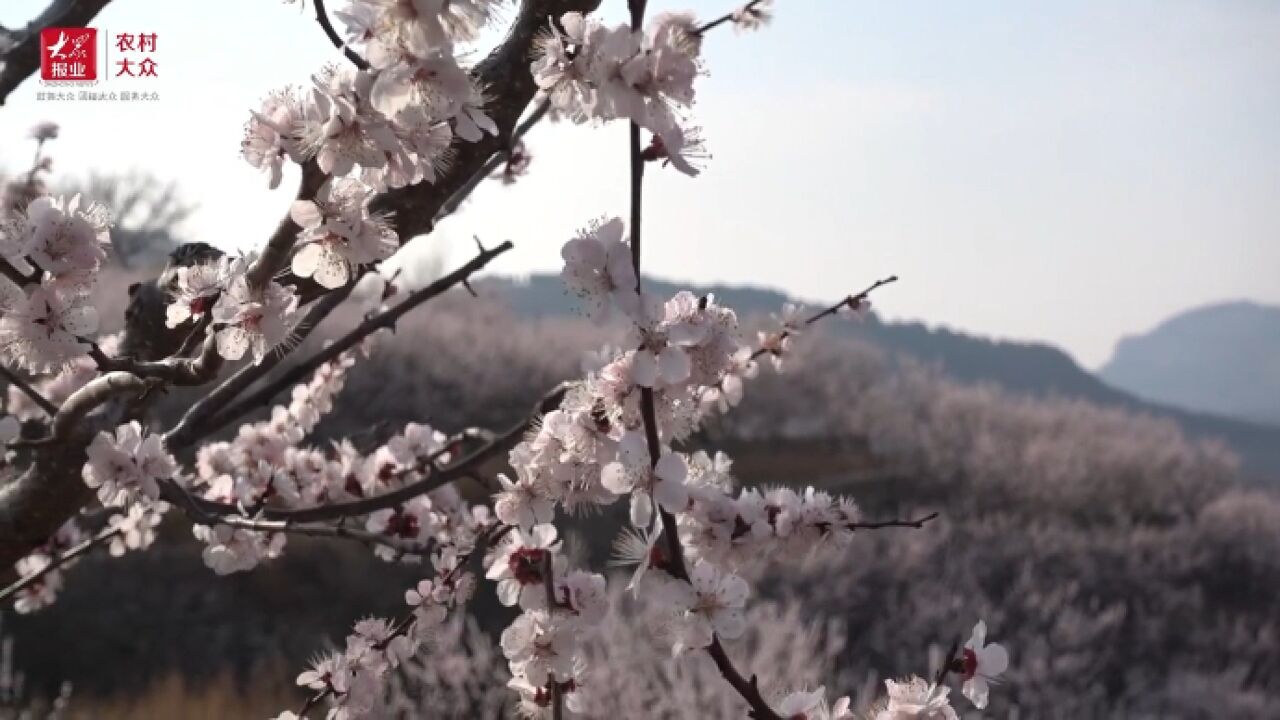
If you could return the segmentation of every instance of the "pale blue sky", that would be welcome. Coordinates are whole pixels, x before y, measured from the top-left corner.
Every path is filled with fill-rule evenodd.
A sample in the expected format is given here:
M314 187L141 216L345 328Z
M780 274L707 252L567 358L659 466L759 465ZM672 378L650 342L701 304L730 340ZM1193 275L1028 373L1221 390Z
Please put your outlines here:
M695 117L706 131L715 160L696 181L668 171L648 174L646 266L668 278L773 285L814 300L837 297L891 271L905 280L879 296L879 308L889 318L910 318L1001 338L1042 340L1061 346L1091 368L1106 360L1115 341L1192 305L1241 297L1280 304L1280 3L1269 0L1081 0L1073 2L970 0L779 0L776 24L758 35L715 34L704 48L709 75L700 82ZM37 82L27 82L0 111L0 166L26 163L31 146L18 140L33 121L47 117L64 125L55 152L59 172L136 167L177 179L203 209L188 227L192 238L242 248L262 242L289 203L289 183L274 193L237 155L247 109L273 88L302 82L334 53L309 15L271 0L224 0L218 3L116 0L94 24L109 31L158 32L161 102L129 106L55 105L36 102ZM422 242L463 259L474 235L518 244L495 268L514 273L557 268L561 242L594 215L626 213L625 130L551 125L532 134L533 175L512 188L485 187L464 211ZM36 14L40 1L8 0L0 10L0 23L12 26ZM731 0L650 1L654 9L691 7L707 18L722 11ZM605 0L616 18L623 0Z

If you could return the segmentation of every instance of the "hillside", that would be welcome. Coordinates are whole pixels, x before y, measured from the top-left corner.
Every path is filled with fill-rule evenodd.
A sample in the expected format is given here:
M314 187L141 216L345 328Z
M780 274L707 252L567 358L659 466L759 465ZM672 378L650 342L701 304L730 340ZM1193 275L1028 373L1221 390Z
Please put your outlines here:
M1098 372L1109 384L1144 398L1169 405L1280 425L1280 307L1244 302L1230 302L1193 309L1166 320L1151 331L1120 340L1110 361Z
M828 331L868 340L891 352L937 366L954 379L968 383L993 383L1012 391L1040 397L1055 396L1080 399L1176 420L1191 435L1205 439L1221 439L1241 456L1245 473L1252 478L1280 479L1280 428L1175 406L1164 401L1147 399L1111 386L1079 366L1064 352L1046 344L990 340L942 328L931 328L919 322L883 322L874 317L863 323L830 323L826 327ZM484 284L525 318L537 318L568 315L578 312L577 300L568 294L557 275L535 275L522 279L488 278ZM683 288L712 294L744 316L776 312L790 297L771 289L717 285L681 285L658 279L646 279L646 286L656 293L669 295Z

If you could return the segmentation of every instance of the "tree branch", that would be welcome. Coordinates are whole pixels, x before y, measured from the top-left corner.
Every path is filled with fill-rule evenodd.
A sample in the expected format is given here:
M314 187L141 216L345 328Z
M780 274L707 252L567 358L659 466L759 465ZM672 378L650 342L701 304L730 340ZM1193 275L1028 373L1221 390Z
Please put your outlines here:
M505 40L472 71L473 78L492 100L485 110L500 130L497 136L486 135L479 142L455 144L453 160L449 169L433 183L422 183L389 191L375 199L371 209L375 211L395 211L394 224L402 243L431 230L435 219L447 202L477 174L483 172L486 161L509 146L512 132L537 90L530 71L531 52L536 35L547 28L551 18L573 11L588 12L600 5L600 0L523 0Z
M203 424L218 411L222 409L255 382L263 377L276 367L285 356L284 352L274 352L269 354L260 362L245 366L225 380L208 395L192 405L177 424L166 435L170 447L177 448L188 447L198 436ZM350 296L359 280L353 279L350 283L327 294L311 308L290 334L291 343L294 347L308 336L333 310Z
M631 122L629 138L630 181L630 238L637 293L641 292L641 231L644 164L639 124ZM783 720L761 696L755 675L748 680L742 676L724 650L717 636L713 636L712 641L707 650L724 678L750 706L750 716L758 720ZM669 566L673 576L687 582L689 578L674 515L659 505L659 514L666 542ZM656 415L654 393L652 387L642 387L641 392L641 411L650 459L651 469L656 466L661 455L661 444ZM646 0L627 0L630 9L632 32L641 32Z
M360 70L367 70L371 67L368 62L345 43L336 31L327 14L323 0L313 0L317 21L325 33L336 48L342 51L346 58Z
M13 371L4 365L0 363L0 373L8 382L26 395L48 415L52 417L58 413L58 407L48 400L37 390Z
M422 183L380 195L374 202L374 211L392 212L401 242L429 231L438 209L481 168L494 153L509 145L506 140L537 90L530 72L530 54L536 34L545 28L552 18L571 11L591 11L600 0L523 0L506 39L473 71L473 78L494 100L486 109L499 128L499 137L486 136L480 143L459 143L451 168L433 184ZM0 566L9 565L41 544L89 498L88 492L80 478L86 445L104 424L98 421L76 431L70 438L39 449L34 464L21 478L0 490ZM166 359L183 341L164 325L164 307L167 302L167 287L178 262L176 257L156 281L140 284L127 313L127 330L121 347L130 360L107 363L107 369L133 370L158 378L188 377L205 383L217 373L190 373L168 367L174 363L147 364ZM264 284L278 273L288 261L299 228L287 216L278 226L253 271L253 282ZM82 26L108 2L104 0L57 0L34 26ZM38 38L28 34L24 60L8 50L2 59L8 61L0 74L0 100L38 65ZM325 177L304 167L300 198L312 197ZM145 403L134 402L106 413L113 420L145 409ZM301 282L300 293L306 303L322 295L317 288ZM238 416L222 413L223 424Z
M911 520L893 520L873 522L862 522L850 523L844 526L851 530L868 529L897 528L908 528L921 529L929 522L938 518L939 512L933 512L925 516Z
M389 536L343 525L301 525L288 521L257 520L238 516L209 516L207 522L197 522L197 524L223 524L234 528L260 532L293 534L312 537L347 539L356 541L369 546L378 545L390 548L401 555L414 554L423 554L431 547L430 543L415 543L405 542Z
M752 0L734 11L725 14L703 24L694 30L694 34L699 35L703 35L709 31L721 25L733 20L735 13L740 12L749 12L765 1L763 0Z
M850 295L836 303L827 307L807 318L804 322L805 327L809 327L826 318L837 313L845 307L856 312L867 299L872 292L881 287L898 281L898 276L894 275L878 280L858 294ZM773 351L765 347L759 347L749 357L754 360ZM779 339L784 339L792 335L791 330L785 330L780 334Z
M259 515L266 520L283 520L293 522L316 522L365 515L380 510L394 507L446 485L455 480L473 475L485 462L516 445L538 417L557 408L570 386L562 383L540 400L529 417L488 441L479 448L450 466L432 472L427 477L388 493L354 501L294 509L264 508ZM241 514L241 509L235 505L194 498L175 485L166 485L161 488L163 498L184 508L189 508L192 501L198 506L198 512L208 516L233 516Z
M255 263L247 272L246 281L252 290L261 290L278 273L283 270L289 258L301 228L287 212L269 239ZM302 177L296 200L313 200L317 193L329 176L322 171L314 159L302 164Z
M266 386L244 398L235 405L216 415L197 429L203 434L213 432L242 415L266 404L279 392L302 380L320 367L356 345L366 337L379 329L393 329L396 321L409 311L468 279L471 275L486 266L492 259L514 247L509 240L491 249L484 249L465 265L425 287L414 292L394 307L367 319L344 336L286 372ZM172 451L184 447L197 438L195 428L176 435L172 433L166 437L166 443Z
M44 576L80 556L85 554L121 533L120 527L107 527L79 544L53 556L50 562L39 570L19 579L7 587L0 591L0 603L5 603L16 594L40 581Z
M506 148L496 153L460 188L444 203L437 213L434 223L456 212L461 205L488 177L494 171L506 161L515 145L539 122L544 118L550 109L550 100L544 99L515 130L510 137Z
M0 48L0 105L3 105L8 96L29 76L40 66L39 36L42 30L51 27L85 27L111 0L54 0L40 15L30 22L23 31L5 31L12 43Z

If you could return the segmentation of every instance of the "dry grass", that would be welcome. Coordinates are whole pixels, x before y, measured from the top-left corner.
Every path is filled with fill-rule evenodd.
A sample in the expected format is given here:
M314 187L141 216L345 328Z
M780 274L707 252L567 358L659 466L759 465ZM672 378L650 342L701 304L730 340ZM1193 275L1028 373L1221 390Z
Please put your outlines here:
M256 672L247 686L238 684L230 672L225 672L206 682L192 684L175 671L154 683L144 692L132 696L108 697L72 697L68 716L75 719L112 720L167 720L171 719L194 720L228 720L275 717L280 711L296 704L300 696L296 689L285 685L287 674L277 661L271 668Z

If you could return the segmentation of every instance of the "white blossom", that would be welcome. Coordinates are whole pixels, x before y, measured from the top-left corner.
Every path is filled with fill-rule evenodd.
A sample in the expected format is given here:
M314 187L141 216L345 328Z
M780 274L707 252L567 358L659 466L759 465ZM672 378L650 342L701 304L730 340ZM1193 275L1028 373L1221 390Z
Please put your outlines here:
M112 515L108 526L118 531L112 538L108 550L112 556L120 556L131 550L145 550L153 544L156 538L156 530L168 508L168 504L162 501L153 503L138 502L130 505L124 514Z
M166 327L174 328L190 320L201 320L210 310L227 282L229 264L223 260L213 263L203 263L177 268L170 302L166 307Z
M985 644L987 627L980 619L973 629L970 639L966 642L962 652L962 660L964 667L962 693L979 709L984 709L987 705L990 685L1008 668L1009 657L1005 648L997 643Z
M90 347L79 339L96 331L98 324L98 313L90 303L88 297L71 288L64 288L48 283L30 287L24 296L19 290L15 298L14 286L6 280L0 283L0 303L7 311L0 320L0 342L6 355L31 372L47 372L65 367L72 359L85 353Z
M256 361L261 361L267 352L285 340L288 332L288 322L296 307L297 297L292 291L271 280L263 288L256 290L250 287L245 274L235 274L212 309L213 322L218 326L215 334L219 354L229 360L239 360L247 351L251 351Z
M86 450L88 458L82 474L86 485L96 490L100 501L108 507L122 507L141 498L157 500L160 494L159 481L172 477L178 470L177 464L164 448L161 438L156 435L145 434L137 420L117 427L114 433L100 432Z
M326 288L336 288L348 283L359 267L389 257L398 247L396 235L383 216L370 215L368 205L373 195L373 191L356 180L345 177L324 183L313 200L296 200L290 210L291 218L303 228L299 235L299 246L293 256L291 270L300 277L311 277Z
M498 581L497 589L499 600L506 606L518 605L524 609L544 607L546 603L545 574L550 557L559 544L555 527L549 524L536 525L529 531L516 528L507 535L494 555L487 574L488 579Z
M270 94L260 110L252 113L245 127L245 135L241 145L241 154L251 166L268 173L270 189L277 188L282 178L283 163L286 157L296 162L302 161L302 154L299 149L298 137L302 116L302 109L293 88Z
M35 199L26 209L24 235L24 254L31 258L40 268L56 278L67 276L84 277L96 270L107 255L104 248L109 244L110 215L101 205L83 204L78 194L68 200L46 196Z
M568 289L582 300L584 309L589 318L603 319L608 316L611 305L615 305L627 313L635 313L639 308L639 298L636 291L636 278L630 247L623 239L624 226L620 218L597 221L565 244L561 252L565 265L562 271L562 277Z
M646 441L642 431L627 431L619 443L619 460L604 466L601 475L601 481L604 487L617 494L631 493L631 522L637 527L648 527L652 518L652 501L657 501L659 505L670 512L682 512L688 503L688 493L684 483L688 473L687 464L683 456L677 453L665 453L659 457L658 462L650 469Z
M745 581L736 575L722 572L709 562L699 561L689 570L689 582L673 579L661 586L660 593L669 604L682 614L672 652L678 655L688 650L709 646L716 635L731 640L741 636L746 627L742 611L749 589Z
M958 720L958 715L951 706L947 697L950 691L948 687L934 685L917 676L901 682L890 679L885 681L888 698L883 708L876 713L873 720Z
M736 30L740 32L748 32L758 30L772 21L772 0L755 0L745 4L732 12L731 19Z

